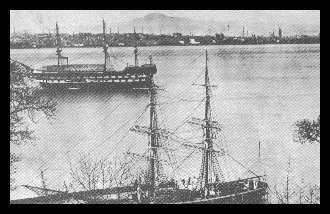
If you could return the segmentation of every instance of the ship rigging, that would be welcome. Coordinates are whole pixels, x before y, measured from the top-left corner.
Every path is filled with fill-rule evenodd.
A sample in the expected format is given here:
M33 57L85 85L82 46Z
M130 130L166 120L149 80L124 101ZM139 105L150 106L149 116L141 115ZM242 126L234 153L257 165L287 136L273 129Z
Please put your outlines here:
M133 66L127 63L126 67L122 70L117 70L113 67L111 58L116 58L108 53L108 40L107 38L105 21L103 19L103 40L102 44L104 56L104 64L69 64L69 58L62 55L62 44L58 26L56 22L56 45L57 65L52 65L44 66L39 69L34 69L31 77L37 81L43 88L52 89L66 89L70 88L89 89L89 90L96 89L106 90L110 87L127 88L133 88L149 86L154 75L157 72L156 65L152 63L152 56L149 55L150 63L139 66L138 58L139 53L137 45L135 45L134 54L134 58L135 62Z
M160 128L158 124L157 111L157 91L161 89L151 80L150 87L144 89L150 92L149 115L149 126L134 125L130 130L148 135L149 142L147 151L150 155L142 155L128 152L125 154L147 160L146 181L142 182L141 177L137 177L133 185L112 187L87 191L73 192L63 192L44 188L29 186L24 186L31 190L38 193L40 197L11 201L11 203L54 203L66 201L71 199L83 201L86 203L163 203L179 204L184 203L188 204L221 203L263 203L267 194L267 190L268 186L263 176L255 174L254 172L250 171L255 176L244 179L238 179L229 181L225 178L222 167L218 161L218 157L231 156L224 148L214 149L214 142L218 132L222 131L222 127L218 122L213 120L211 112L211 88L216 86L210 84L208 64L208 54L206 50L205 71L204 82L201 86L205 87L205 99L204 119L192 118L187 123L199 126L204 131L202 143L197 144L184 139L173 132ZM177 143L186 148L202 152L202 158L197 187L193 189L180 188L175 182L167 176L162 165L161 150L172 150L167 141L172 141ZM102 199L102 196L121 194L128 194L124 199ZM173 171L174 174L178 166Z

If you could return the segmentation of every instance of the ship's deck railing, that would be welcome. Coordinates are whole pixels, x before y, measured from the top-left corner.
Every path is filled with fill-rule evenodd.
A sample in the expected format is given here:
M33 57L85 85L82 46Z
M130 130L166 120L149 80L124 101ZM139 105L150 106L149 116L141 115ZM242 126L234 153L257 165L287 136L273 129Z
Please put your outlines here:
M235 197L242 195L247 195L253 193L262 192L260 191L264 192L266 190L263 188L258 188L253 190L237 193L231 194L218 196L202 199L203 198L196 200L192 201L176 202L176 204L184 204L195 203L199 203L215 201L220 201L218 200L223 199Z
M140 73L149 72L156 73L156 67L157 66L148 64L138 67L133 66L131 67L126 67L122 70L118 71L114 70L108 70L104 71L104 65L102 64L73 64L69 65L53 65L43 66L42 68L38 69L34 69L34 74L50 74L55 73L53 74L60 73L80 73L84 74L89 73L94 73L98 72L114 74L121 73L128 73L126 74L135 73ZM148 70L143 70L146 68Z
M251 181L256 181L263 182L260 180L266 176L264 175L260 176L257 176L243 179L239 179L234 181L224 182L218 182L208 183L208 186L223 185L229 185L241 183L245 183Z
M42 69L41 70L47 71L51 70L58 71L78 71L82 72L87 71L100 71L104 70L104 65L102 64L71 64L69 65L52 65L46 66Z
M267 183L260 179L266 176L256 176L251 178L241 179L237 180L228 182L218 182L210 183L207 185L209 189L215 192L219 191L226 194L230 194L236 192L243 192L247 190L251 190L259 188L267 187Z

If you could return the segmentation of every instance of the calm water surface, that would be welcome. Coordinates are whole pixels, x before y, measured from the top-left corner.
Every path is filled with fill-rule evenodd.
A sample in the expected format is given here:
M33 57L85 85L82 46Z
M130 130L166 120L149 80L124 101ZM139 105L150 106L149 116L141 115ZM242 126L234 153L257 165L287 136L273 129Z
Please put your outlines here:
M196 85L203 83L203 74L205 66L205 49L209 54L209 66L211 83L218 86L212 89L212 114L223 126L223 132L218 136L223 140L216 145L223 144L233 157L250 168L258 159L258 142L261 141L261 159L263 163L263 169L253 169L266 174L270 183L282 182L289 156L291 155L294 181L302 178L307 182L320 183L320 160L319 145L300 145L292 140L293 124L296 120L304 118L316 119L320 112L320 45L262 45L251 46L141 47L140 63L147 63L149 54L153 54L153 60L159 70L155 77L155 83L165 89L158 92L158 102L163 104L158 107L158 118L162 127L174 131L188 116L203 117L204 103L200 104L204 94L204 88ZM69 93L50 94L57 102L57 117L50 123L41 114L38 123L31 125L38 139L35 145L26 145L19 148L23 158L16 175L18 184L41 186L40 168L44 170L48 188L61 189L64 181L70 179L69 172L70 164L74 164L79 156L88 154L93 158L121 156L127 150L134 152L143 153L147 148L148 139L143 135L127 131L135 124L148 125L148 111L136 121L149 102L149 95L145 93L134 93L113 91L101 92L87 92L73 91ZM34 68L44 65L56 63L55 49L34 49L32 50L10 50L11 57ZM69 57L69 63L103 63L102 49L97 48L63 49L63 54ZM176 172L177 178L197 175L202 155L196 151ZM113 48L112 50L118 59L113 62L117 69L123 69L127 63L134 64L133 48ZM227 180L241 175L245 169L229 160L223 160L222 165ZM176 133L181 136L188 137L195 142L200 142L201 131L196 131L193 136L189 130L197 128L183 125ZM19 188L11 194L11 198L22 198L35 195L23 188ZM193 151L183 151L179 150L177 159L182 160ZM170 167L164 167L170 172Z

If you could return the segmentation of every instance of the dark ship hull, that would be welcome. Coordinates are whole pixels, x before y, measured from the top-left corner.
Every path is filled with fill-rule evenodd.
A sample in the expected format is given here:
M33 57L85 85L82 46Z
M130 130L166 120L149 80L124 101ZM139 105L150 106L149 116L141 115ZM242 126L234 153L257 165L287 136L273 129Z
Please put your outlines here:
M155 202L158 203L164 203L187 204L260 204L265 203L265 197L268 193L267 191L268 185L264 182L259 180L254 184L253 180L260 178L259 176L257 177L251 178L243 180L221 183L216 183L210 184L214 191L210 195L206 196L203 195L202 191L182 189L177 190L172 196L168 195L167 197L158 197ZM163 193L162 196L167 195Z
M122 71L102 71L103 65L95 64L97 65L58 65L46 66L42 72L33 72L32 77L39 83L42 88L54 90L75 89L97 90L98 89L102 90L109 89L113 87L120 88L138 88L150 86L153 76L157 71L156 66L152 64L148 64L140 66L135 66L127 67Z
M267 189L265 188L259 188L259 189L247 191L230 195L222 196L215 196L205 199L199 199L180 203L183 204L261 204L265 203L265 197L267 194Z
M148 200L148 197L143 197L143 193L139 201L138 199L136 187L131 186L123 187L113 187L115 188L86 191L71 193L58 193L53 195L43 196L32 198L13 200L9 203L18 204L36 204L51 203L49 204L58 203L69 203L74 201L83 203L100 204L263 204L266 200L265 196L267 195L267 183L263 182L259 182L258 186L255 187L231 189L232 186L229 181L222 186L227 190L219 194L211 195L207 197L201 197L201 192L194 190L170 188L166 188L160 189L155 192L155 200L153 201ZM111 200L100 199L105 196L120 196L120 199L109 199ZM144 185L141 189L145 194L148 188Z

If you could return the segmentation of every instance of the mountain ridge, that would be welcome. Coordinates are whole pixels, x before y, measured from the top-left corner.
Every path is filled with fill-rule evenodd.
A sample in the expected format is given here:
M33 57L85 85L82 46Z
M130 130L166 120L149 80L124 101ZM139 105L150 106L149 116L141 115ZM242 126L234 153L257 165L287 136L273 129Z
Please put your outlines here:
M108 32L110 27L113 33L117 33L119 29L120 33L134 33L134 26L137 33L141 33L143 28L143 33L150 34L166 34L181 33L184 35L214 35L217 33L222 33L226 36L241 36L243 33L243 25L244 27L245 35L250 34L269 36L274 30L276 35L278 34L278 29L281 28L283 35L301 35L305 34L310 35L317 35L319 32L319 27L311 24L303 24L291 23L293 24L273 21L262 21L258 20L251 22L246 22L234 20L223 21L207 20L200 20L191 18L170 16L160 13L151 13L141 17L135 18L129 21L112 24L108 24ZM99 29L95 32L102 32L102 25L100 25L93 27L94 30ZM91 28L85 28L84 31L88 32Z
M143 28L143 33L148 34L166 34L181 33L184 35L214 35L217 33L222 33L226 36L241 36L243 33L243 25L245 35L250 34L269 36L273 31L278 36L278 29L281 28L283 36L292 35L318 35L320 31L320 27L319 24L312 24L300 22L292 23L277 21L276 19L264 20L258 16L252 21L232 20L219 21L211 20L203 20L191 18L175 16L171 16L161 13L150 13L144 16L135 18L124 22L112 23L111 20L105 20L107 24L106 32L109 33L110 29L112 33L134 33L134 26L137 33L141 33ZM77 33L81 32L96 33L102 33L102 23L100 20L100 24L96 24L87 23L83 25L74 25L74 23L68 26L64 26L59 23L60 33ZM55 34L55 24L53 24L54 20L50 20L37 13L35 17L31 14L33 22L25 26L29 26L38 31L45 28L45 26L50 26L50 32ZM46 32L48 33L48 28Z

